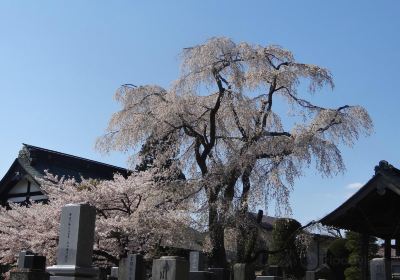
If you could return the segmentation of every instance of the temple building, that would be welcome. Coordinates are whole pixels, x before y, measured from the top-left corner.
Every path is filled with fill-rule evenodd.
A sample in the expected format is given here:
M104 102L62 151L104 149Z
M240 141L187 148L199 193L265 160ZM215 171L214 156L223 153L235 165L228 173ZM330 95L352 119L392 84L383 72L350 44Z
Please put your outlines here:
M323 225L349 230L360 233L362 238L360 269L362 273L362 280L371 279L392 279L392 277L400 277L400 264L392 263L392 242L395 246L396 256L400 256L400 170L391 165L387 161L382 161L375 168L375 173L371 179L359 190L351 197L336 209L320 220ZM384 240L384 259L374 259L374 261L383 263L382 269L379 273L372 268L371 263L368 262L368 239L370 235Z
M48 198L42 190L38 178L43 178L47 172L61 177L74 179L79 182L83 179L88 179L109 180L113 178L114 174L118 173L126 176L131 172L127 169L63 153L29 145L23 143L23 146L13 163L0 182L0 204L4 206L8 202L25 203L29 203L33 201L44 201Z

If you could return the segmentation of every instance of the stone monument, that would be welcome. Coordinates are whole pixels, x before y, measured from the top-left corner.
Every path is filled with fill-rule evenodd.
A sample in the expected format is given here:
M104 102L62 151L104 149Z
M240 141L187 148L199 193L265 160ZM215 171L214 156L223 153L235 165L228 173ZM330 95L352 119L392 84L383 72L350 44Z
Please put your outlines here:
M190 271L204 271L206 267L206 257L202 252L196 251L192 251L191 250L189 259L190 265Z
M119 271L119 267L111 267L111 269L109 277L110 280L117 280L118 278Z
M121 280L144 280L145 270L144 265L143 256L138 254L127 254L129 255L125 258L121 259L120 264L118 270L118 279Z
M46 269L51 275L50 280L68 280L94 278L98 275L98 269L92 266L92 260L95 224L96 212L95 207L82 203L84 204L68 204L63 207L61 213L60 232L57 256L57 264Z
M189 261L190 265L189 280L209 280L213 279L214 273L205 270L206 266L206 257L202 252L196 251L192 251L190 252Z
M243 280L254 279L255 277L255 270L253 264L237 263L233 265L233 276L234 280Z
M184 258L175 256L164 256L159 259L153 260L152 273L152 280L189 280L189 266L188 262Z
M385 264L385 259L383 258L375 258L370 261L370 279L373 280L382 280L386 279Z
M45 270L46 257L37 255L30 251L20 251L18 259L17 268L10 272L10 280L49 280L49 274Z

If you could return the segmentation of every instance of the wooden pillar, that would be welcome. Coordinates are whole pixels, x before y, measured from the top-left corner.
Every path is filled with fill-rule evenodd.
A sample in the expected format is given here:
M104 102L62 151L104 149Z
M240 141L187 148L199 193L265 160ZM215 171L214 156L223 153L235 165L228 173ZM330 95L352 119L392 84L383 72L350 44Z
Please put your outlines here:
M361 236L361 264L360 262L361 270L361 279L364 280L368 280L369 276L369 262L368 258L369 246L369 235L364 233L362 233Z
M392 278L391 265L391 239L385 239L384 250L385 267L386 279L388 280Z

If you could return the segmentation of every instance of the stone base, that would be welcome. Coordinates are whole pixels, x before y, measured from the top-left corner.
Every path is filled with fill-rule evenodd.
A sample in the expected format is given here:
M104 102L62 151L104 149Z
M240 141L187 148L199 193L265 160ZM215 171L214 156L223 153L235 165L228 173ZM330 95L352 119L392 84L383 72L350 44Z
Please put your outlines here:
M46 271L47 270L51 275L58 276L79 277L87 278L91 278L95 277L99 275L99 269L94 267L80 267L73 265L53 265L55 266L47 267Z
M46 272L42 271L11 271L10 274L10 280L49 280L50 274Z

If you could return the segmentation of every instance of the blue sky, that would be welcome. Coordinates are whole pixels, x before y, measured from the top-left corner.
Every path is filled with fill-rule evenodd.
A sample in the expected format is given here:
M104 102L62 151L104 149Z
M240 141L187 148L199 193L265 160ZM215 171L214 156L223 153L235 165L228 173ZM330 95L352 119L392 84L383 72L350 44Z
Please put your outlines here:
M371 137L360 139L353 148L342 148L347 169L346 173L333 178L322 178L312 170L306 171L304 177L297 181L291 199L294 217L303 223L323 216L338 206L355 190L348 185L367 182L373 174L373 168L382 158L400 168L400 152L397 144L400 137L399 107L400 53L400 2L396 0L374 1L266 1L99 1L39 1L10 1L0 1L0 177L4 174L16 156L23 142L125 167L127 155L117 153L107 156L101 155L94 150L95 139L102 134L112 113L119 108L112 98L118 86L125 83L144 84L158 84L166 87L178 76L179 54L182 48L198 44L213 36L227 36L238 42L243 41L260 44L278 44L294 52L297 60L326 67L332 71L336 86L333 92L325 91L311 100L333 107L348 104L359 104L367 109L374 121L375 131Z

